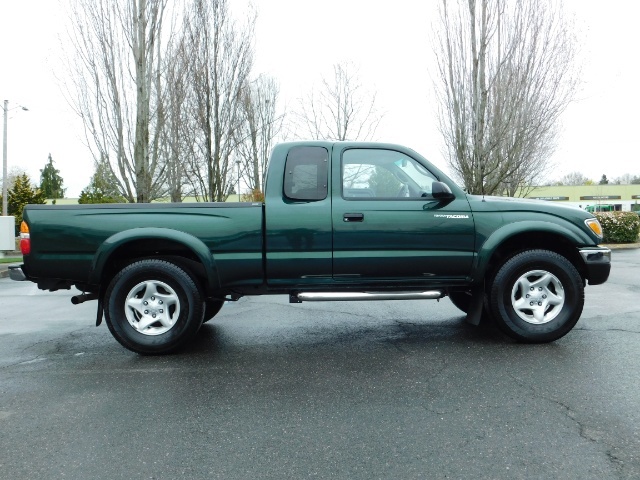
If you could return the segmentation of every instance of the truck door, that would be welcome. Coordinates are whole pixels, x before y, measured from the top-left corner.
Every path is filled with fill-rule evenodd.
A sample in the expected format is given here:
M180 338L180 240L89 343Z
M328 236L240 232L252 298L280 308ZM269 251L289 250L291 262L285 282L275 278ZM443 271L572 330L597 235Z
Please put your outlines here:
M432 184L439 179L422 163L407 153L380 147L347 147L333 149L333 201L332 210L333 232L333 276L336 281L348 281L358 277L375 283L393 281L429 282L450 278L464 278L470 274L474 253L474 222L466 196L439 202L431 194Z

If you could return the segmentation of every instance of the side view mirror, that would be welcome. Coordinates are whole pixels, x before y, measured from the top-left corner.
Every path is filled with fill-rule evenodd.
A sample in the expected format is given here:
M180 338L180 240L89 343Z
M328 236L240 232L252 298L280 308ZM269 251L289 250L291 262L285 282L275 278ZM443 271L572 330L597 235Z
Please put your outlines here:
M435 180L432 184L432 195L434 199L441 200L451 200L455 198L450 188L444 183Z

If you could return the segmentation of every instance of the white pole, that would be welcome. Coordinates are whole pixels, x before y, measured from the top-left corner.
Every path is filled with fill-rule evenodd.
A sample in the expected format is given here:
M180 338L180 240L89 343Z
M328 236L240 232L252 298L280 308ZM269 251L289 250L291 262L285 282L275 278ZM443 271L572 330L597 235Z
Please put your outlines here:
M3 174L2 203L2 216L7 216L8 212L7 186L7 130L8 100L4 100L3 115Z

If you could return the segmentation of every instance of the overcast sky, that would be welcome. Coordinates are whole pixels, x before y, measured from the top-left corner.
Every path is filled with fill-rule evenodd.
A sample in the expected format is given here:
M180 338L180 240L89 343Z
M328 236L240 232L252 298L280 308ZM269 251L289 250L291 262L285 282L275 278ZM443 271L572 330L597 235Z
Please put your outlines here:
M415 149L447 172L441 142L434 124L434 108L431 91L429 30L435 10L436 0L396 0L392 1L326 0L319 2L293 0L255 0L259 13L256 36L256 73L265 72L277 78L281 87L281 100L291 108L322 75L330 76L333 63L347 61L359 64L362 82L377 92L378 106L387 113L377 132L377 140L403 144ZM565 1L568 10L574 15L581 44L583 68L582 88L562 119L563 128L547 179L557 179L569 172L578 171L595 180L606 174L610 180L626 173L640 175L639 133L640 129L640 69L638 60L640 4L637 0L612 0L606 3L587 0ZM58 0L4 1L0 5L0 61L0 100L9 99L8 166L22 168L37 182L50 152L65 182L67 196L76 197L89 181L94 168L90 151L84 146L82 125L68 106L61 92L60 81L64 81L65 72L58 63L61 36L66 21ZM235 11L244 9L246 0L230 0ZM21 111L19 104L28 107L29 111Z

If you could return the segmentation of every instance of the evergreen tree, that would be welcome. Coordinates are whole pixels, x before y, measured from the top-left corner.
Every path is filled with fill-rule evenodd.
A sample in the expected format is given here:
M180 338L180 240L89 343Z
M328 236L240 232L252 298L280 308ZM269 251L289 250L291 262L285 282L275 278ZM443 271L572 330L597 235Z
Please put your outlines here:
M603 174L602 177L599 182L600 185L604 185L609 183L609 182L606 175Z
M80 204L116 203L125 203L126 199L120 195L117 186L117 181L113 173L106 162L99 162L96 166L96 170L89 184L86 189L82 190L78 202Z
M22 215L24 207L28 204L46 204L46 198L40 189L32 186L30 178L25 173L16 177L12 188L8 192L8 211L9 215L15 216L16 232L18 232L21 223L23 219Z
M54 199L63 198L65 190L62 186L63 184L63 179L59 174L60 172L54 167L51 153L48 157L48 162L43 169L40 170L41 178L40 189L45 197L45 198Z

